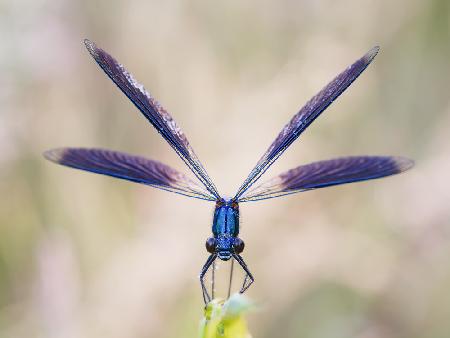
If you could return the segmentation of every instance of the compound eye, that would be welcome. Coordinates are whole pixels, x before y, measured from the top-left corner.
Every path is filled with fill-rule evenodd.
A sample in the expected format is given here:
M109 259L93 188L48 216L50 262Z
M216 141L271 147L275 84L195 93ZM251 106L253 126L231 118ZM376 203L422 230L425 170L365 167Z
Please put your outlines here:
M213 237L211 237L207 239L205 244L206 248L209 253L214 253L215 251L216 243L216 239Z
M245 245L244 241L237 237L236 237L234 241L233 248L235 253L240 254L244 249Z

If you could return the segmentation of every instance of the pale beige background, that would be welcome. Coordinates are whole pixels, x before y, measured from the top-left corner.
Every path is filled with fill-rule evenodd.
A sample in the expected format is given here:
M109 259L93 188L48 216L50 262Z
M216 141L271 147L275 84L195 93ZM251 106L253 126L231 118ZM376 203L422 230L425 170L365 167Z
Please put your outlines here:
M450 337L450 201L449 2L445 0L353 1L93 1L0 1L0 337L195 337L203 306L197 276L206 256L204 240L209 236L213 205L127 182L58 167L40 157L45 149L62 146L100 146L155 158L186 171L178 157L98 68L85 50L81 39L88 37L117 57L176 118L222 193L232 195L266 148L295 111L334 76L377 43L382 46L379 56L355 84L318 119L268 172L266 177L300 164L342 155L375 154L403 155L416 159L416 168L404 175L377 181L315 191L241 206L243 239L247 242L245 257L257 280L249 295L263 306L249 318L254 337L437 338Z

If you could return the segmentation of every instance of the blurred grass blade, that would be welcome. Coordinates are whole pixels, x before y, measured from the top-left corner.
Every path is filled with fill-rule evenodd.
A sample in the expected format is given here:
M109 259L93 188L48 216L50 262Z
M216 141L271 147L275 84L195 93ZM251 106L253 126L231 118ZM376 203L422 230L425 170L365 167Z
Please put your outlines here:
M204 317L200 323L200 327L199 338L251 338L244 315L251 309L254 308L254 304L241 294L235 294L226 301L219 299L212 300L206 307Z

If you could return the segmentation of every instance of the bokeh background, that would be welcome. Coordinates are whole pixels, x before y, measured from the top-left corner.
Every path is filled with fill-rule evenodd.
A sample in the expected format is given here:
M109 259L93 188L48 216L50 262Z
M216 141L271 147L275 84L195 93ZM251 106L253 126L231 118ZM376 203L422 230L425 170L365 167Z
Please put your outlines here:
M343 155L380 154L404 155L417 160L414 170L392 178L320 190L241 206L242 238L247 242L245 257L257 280L248 294L261 305L249 318L254 337L437 338L450 337L450 99L449 1L445 0L281 1L98 1L2 0L0 4L0 337L195 337L202 312L202 300L197 275L207 256L203 243L210 233L213 205L131 183L60 167L44 160L40 154L48 148L64 146L106 147L158 159L180 170L187 171L175 153L97 67L81 43L86 36L118 58L174 116L222 193L232 195L284 124L315 93L344 68L378 43L382 49L375 61L348 91L321 116L266 174L265 178L297 165ZM226 266L220 267L219 276L226 281Z

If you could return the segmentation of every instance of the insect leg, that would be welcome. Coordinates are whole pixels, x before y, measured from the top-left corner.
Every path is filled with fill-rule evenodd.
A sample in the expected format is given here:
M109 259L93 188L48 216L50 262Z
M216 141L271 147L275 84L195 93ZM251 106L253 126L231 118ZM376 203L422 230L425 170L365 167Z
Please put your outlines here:
M234 259L232 259L231 262L230 277L229 281L228 294L227 298L230 298L232 284L233 274L234 263Z
M211 298L204 283L204 277L207 272L209 268L215 260L217 256L216 254L211 254L205 263L201 271L199 276L202 289L203 297L205 304L209 303L211 300Z
M211 279L212 277L211 294L211 298L214 299L215 297L215 275L216 265L216 261L214 260L212 264L212 274Z
M249 270L245 262L242 257L238 254L233 254L233 256L243 269L245 271L246 275L244 282L240 291L239 291L241 294L245 292L253 283L254 282L254 278L250 271ZM251 282L247 283L247 282L249 278Z

